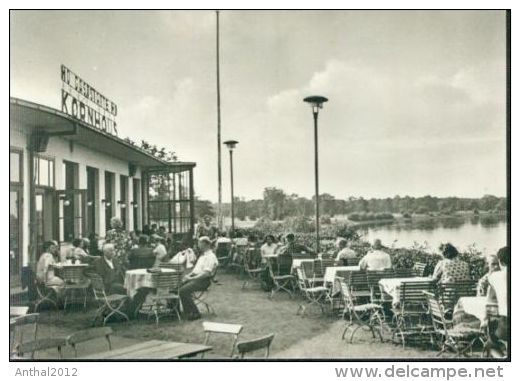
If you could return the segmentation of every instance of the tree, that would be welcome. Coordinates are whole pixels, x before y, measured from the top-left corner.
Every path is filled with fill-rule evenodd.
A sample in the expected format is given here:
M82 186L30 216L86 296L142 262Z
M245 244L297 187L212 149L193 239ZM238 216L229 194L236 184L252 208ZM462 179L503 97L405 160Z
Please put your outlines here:
M197 197L195 197L194 203L195 211L195 215L197 219L203 218L204 216L208 216L215 217L215 213L212 202L208 200L202 200Z
M264 201L264 209L267 213L267 216L272 220L280 220L284 218L284 205L287 197L283 190L273 187L269 187L264 189L263 197Z

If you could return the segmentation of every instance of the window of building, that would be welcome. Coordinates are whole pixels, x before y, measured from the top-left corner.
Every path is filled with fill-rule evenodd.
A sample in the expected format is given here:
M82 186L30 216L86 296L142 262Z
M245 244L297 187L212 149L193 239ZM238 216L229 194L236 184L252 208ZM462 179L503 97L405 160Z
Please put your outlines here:
M50 187L54 187L54 159L37 156L34 159L34 165L35 185L40 186Z
M22 153L19 151L11 150L10 153L10 182L13 183L21 183L22 181Z
M120 175L120 197L118 203L120 208L120 212L121 220L125 229L127 228L127 219L128 221L127 214L127 203L128 195L127 197L128 191L128 177L123 175Z

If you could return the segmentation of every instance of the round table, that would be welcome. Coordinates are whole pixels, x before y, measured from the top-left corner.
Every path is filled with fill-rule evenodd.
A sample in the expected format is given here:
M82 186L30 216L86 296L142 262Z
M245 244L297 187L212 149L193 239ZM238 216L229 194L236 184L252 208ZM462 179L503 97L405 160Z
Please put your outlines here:
M147 271L147 269L135 269L126 271L125 275L124 286L126 288L128 296L133 298L137 292L138 288L155 288L153 280L153 275L158 273L152 273ZM177 272L173 269L162 268L160 273L173 273Z

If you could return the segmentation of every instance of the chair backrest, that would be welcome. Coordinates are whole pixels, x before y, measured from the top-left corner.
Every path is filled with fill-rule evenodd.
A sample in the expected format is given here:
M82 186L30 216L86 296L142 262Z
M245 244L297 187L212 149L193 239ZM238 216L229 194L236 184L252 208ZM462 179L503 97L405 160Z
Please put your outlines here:
M24 327L28 326L32 326L30 340L33 341L37 339L39 315L39 313L33 313L16 317L12 319L13 321L12 325L14 326L14 341L13 345L19 345L25 343L24 337L24 333L28 335L28 331L24 332Z
M302 270L306 278L310 279L315 277L315 273L314 262L304 261L300 263L300 267Z
M428 264L419 262L415 264L414 263L413 271L415 276L422 277L426 276L426 271L427 265Z
M277 257L278 269L279 276L280 275L285 275L290 273L291 272L292 260L292 256L281 255Z
M247 271L260 268L259 267L261 262L261 257L258 249L251 247L252 248L248 248L244 255L244 267L245 271Z
M415 275L413 269L409 268L397 268L399 269L394 269L395 277L398 278L407 278L412 277Z
M230 256L231 255L232 247L232 242L217 242L216 247L216 254L217 258L226 258Z
M354 295L365 292L369 291L369 286L367 277L367 273L364 271L352 271L348 273L347 280L348 284Z
M77 351L76 344L102 337L105 337L108 343L109 350L112 349L111 345L110 336L113 332L110 327L99 327L78 331L70 335L66 339L68 344L72 346L74 349L77 358Z
M184 271L185 267L185 265L183 264L166 262L162 262L159 264L159 268L163 268L176 270L176 271L181 273Z
M345 306L346 310L350 309L354 306L354 302L349 285L348 286L347 281L345 278L336 276L335 280L336 288L340 290L340 295Z
M65 282L76 283L80 283L84 280L85 276L84 274L85 268L85 267L68 266L64 266L61 270L61 277Z
M426 298L424 292L428 292L432 293L434 289L434 284L431 282L402 282L400 289L400 300L401 308L403 311L409 308L425 307Z
M240 358L243 358L247 354L258 350L265 349L264 359L269 357L270 346L275 336L273 332L272 334L251 340L239 342L236 346Z
M168 293L171 291L177 291L182 281L182 273L175 271L171 272L166 272L156 273L152 275L152 282L157 291L158 294L163 293Z
M440 300L445 310L453 310L454 306L458 301L460 297L471 296L477 296L477 282L469 280L467 281L461 281L454 283L442 283L438 285Z
M314 273L315 277L320 277L320 278L324 276L324 270L322 266L322 260L318 259L314 259Z
M360 259L358 258L343 258L342 261L344 266L358 266L359 264Z
M306 289L311 287L311 285L309 279L306 275L304 271L301 267L297 267L299 268L296 268L297 280L299 287L302 291L305 291Z
M431 316L433 326L436 331L442 333L443 335L447 335L448 326L444 316L444 311L443 307L439 301L432 292L422 291L425 297L427 302L429 312Z
M31 359L34 359L34 353L40 351L55 348L57 349L59 354L59 358L62 359L62 355L61 348L66 346L67 342L65 338L46 338L44 339L39 339L25 343L20 344L18 348L18 354L22 356L26 353L31 353Z
M101 300L105 300L106 296L105 292L105 288L104 284L103 279L99 274L95 273L90 273L89 272L88 277L90 279L95 299L99 301Z
M325 269L328 267L334 267L335 261L336 260L332 257L328 258L322 258L321 263L322 269L322 273L325 274Z

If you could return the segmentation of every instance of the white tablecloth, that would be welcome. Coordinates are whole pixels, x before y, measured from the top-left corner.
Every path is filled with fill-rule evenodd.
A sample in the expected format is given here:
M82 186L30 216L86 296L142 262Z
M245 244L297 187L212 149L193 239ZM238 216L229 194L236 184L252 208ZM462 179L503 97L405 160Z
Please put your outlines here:
M325 270L324 279L324 283L327 284L334 284L335 276L336 278L336 273L339 271L358 271L360 270L359 266L336 266L332 267L327 267Z
M431 283L432 279L428 277L411 277L407 278L384 278L379 281L382 290L387 294L392 297L394 304L398 304L400 300L400 288L402 283L409 282L418 282Z
M293 259L292 262L291 272L292 272L296 269L300 267L302 262L308 262L313 263L314 261L314 259Z
M475 317L482 322L486 318L486 314L487 296L476 296L474 297L461 297L458 301L454 308L453 315L455 320L459 321L464 319L464 315L470 315Z
M127 270L125 274L124 287L126 288L128 296L133 298L137 292L138 289L143 287L154 288L154 284L152 279L153 273L148 273L146 269ZM164 268L160 271L165 273L170 272L176 272L172 269L166 269Z

